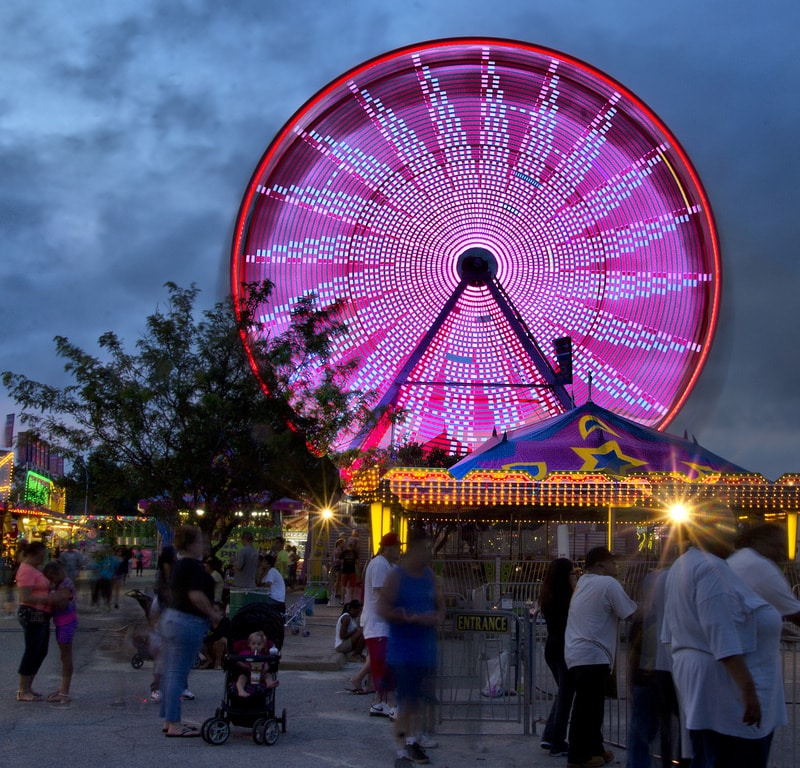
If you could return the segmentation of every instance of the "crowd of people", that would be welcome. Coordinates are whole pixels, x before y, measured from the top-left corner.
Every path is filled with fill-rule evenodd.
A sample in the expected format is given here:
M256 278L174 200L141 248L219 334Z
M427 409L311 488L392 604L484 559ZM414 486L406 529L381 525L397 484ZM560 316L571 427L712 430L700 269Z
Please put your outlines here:
M675 526L674 558L650 572L637 588L635 603L620 583L617 558L604 546L587 551L582 572L563 556L548 563L536 607L546 623L545 659L557 687L540 743L552 756L566 756L568 768L598 768L615 760L603 741L604 699L617 694L616 657L619 621L628 620L630 714L627 768L651 766L654 741L663 764L690 765L694 768L766 768L775 730L786 722L779 643L784 619L800 625L800 605L779 567L786 559L786 531L771 522L740 529L730 509L718 503L707 503L695 516L696 523ZM425 750L436 743L425 731L434 701L437 631L445 615L441 594L431 569L432 543L423 529L411 529L402 558L400 537L392 531L381 538L377 554L361 568L358 541L343 539L334 545L336 598L343 603L334 638L334 648L360 667L351 679L351 692L372 694L368 715L393 720L397 768L428 760ZM152 631L159 645L154 666L153 698L159 701L162 730L170 737L198 736L197 728L181 721L181 700L191 697L187 677L201 651L205 667L221 669L230 630L223 593L226 581L219 558L208 556L203 536L196 526L180 526L157 560ZM122 549L99 551L89 563L71 544L48 563L48 550L40 541L22 545L16 575L19 622L24 632L24 651L18 670L17 702L70 703L78 578L82 568L91 567L91 601L104 611L116 604L130 565L141 569L136 553ZM234 588L266 587L277 610L285 612L287 583L291 581L292 548L279 539L263 557L253 546L252 535L245 530L228 574ZM49 647L52 623L63 669L60 687L45 696L33 684ZM238 693L246 696L249 685L267 685L244 669Z
M173 543L162 548L156 563L152 602L147 609L150 630L147 647L155 662L150 697L160 705L164 732L169 736L200 735L195 727L180 722L180 702L194 697L188 687L188 674L202 648L205 667L221 668L230 628L227 612L227 587L238 584L266 587L278 610L285 610L286 582L296 583L297 548L276 537L268 554L258 552L252 545L252 534L247 531L241 536L243 545L226 569L217 556L205 556L207 547L199 527L182 525L175 530ZM58 705L72 702L73 644L78 623L77 603L79 578L83 573L87 590L85 598L93 610L103 613L119 607L119 598L133 569L138 577L145 575L146 553L123 546L95 548L91 553L70 543L63 549L49 550L41 540L21 543L13 580L17 589L17 618L24 631L24 652L18 669L19 679L16 696L18 702L46 701ZM62 672L60 688L46 695L35 690L34 679L48 653L53 626L60 654Z
M764 522L741 532L731 509L711 501L697 510L693 523L674 526L675 558L648 574L638 589L638 606L626 593L618 579L616 557L603 546L587 551L582 576L567 557L551 561L542 583L537 610L548 625L544 656L558 688L540 743L553 755L566 755L568 768L595 768L613 761L614 755L603 743L604 698L617 695L615 659L619 621L629 619L629 685L628 768L648 768L652 763L651 745L657 740L661 765L683 765L695 768L766 768L775 729L786 723L780 648L782 620L800 624L800 602L794 596L779 566L786 558L786 532L777 525Z

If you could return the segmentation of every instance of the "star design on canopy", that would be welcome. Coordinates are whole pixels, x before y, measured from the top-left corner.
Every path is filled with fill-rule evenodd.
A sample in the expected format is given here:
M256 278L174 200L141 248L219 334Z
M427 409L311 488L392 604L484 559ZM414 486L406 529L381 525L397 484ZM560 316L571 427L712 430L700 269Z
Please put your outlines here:
M616 475L624 475L635 467L648 464L647 462L634 457L625 455L617 442L612 440L597 448L572 448L584 461L580 471L603 470Z
M503 470L517 470L526 472L535 479L543 479L547 474L547 466L546 462L514 462L516 463L503 464Z
M589 434L595 430L608 433L619 438L619 434L612 429L603 421L594 415L588 415L581 418L579 424L579 430L582 437L585 440Z
M684 461L683 464L690 468L691 472L688 473L691 478L693 472L695 474L694 480L702 478L707 481L712 476L719 476L720 474L719 470L707 465Z

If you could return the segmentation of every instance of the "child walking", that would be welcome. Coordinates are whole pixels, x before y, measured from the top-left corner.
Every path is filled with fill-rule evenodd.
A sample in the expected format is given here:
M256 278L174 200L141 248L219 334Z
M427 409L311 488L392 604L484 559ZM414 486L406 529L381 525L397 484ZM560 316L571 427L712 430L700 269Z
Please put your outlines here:
M71 579L67 577L65 567L59 561L51 561L43 568L43 573L51 582L53 591L61 589L69 589L69 599L65 607L53 610L53 620L56 636L60 651L62 670L62 677L60 689L47 696L47 701L56 704L67 704L71 702L70 689L73 672L73 660L72 645L78 623L75 585Z

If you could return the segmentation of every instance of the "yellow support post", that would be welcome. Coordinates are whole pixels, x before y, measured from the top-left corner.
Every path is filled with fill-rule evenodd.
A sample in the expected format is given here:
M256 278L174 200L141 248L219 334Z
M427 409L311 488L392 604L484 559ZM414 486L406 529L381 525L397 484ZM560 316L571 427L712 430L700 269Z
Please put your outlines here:
M613 537L615 522L615 512L613 507L609 505L608 510L608 524L607 547L609 551L613 552Z
M796 556L797 540L798 511L787 512L787 547L788 557L790 561L794 561Z

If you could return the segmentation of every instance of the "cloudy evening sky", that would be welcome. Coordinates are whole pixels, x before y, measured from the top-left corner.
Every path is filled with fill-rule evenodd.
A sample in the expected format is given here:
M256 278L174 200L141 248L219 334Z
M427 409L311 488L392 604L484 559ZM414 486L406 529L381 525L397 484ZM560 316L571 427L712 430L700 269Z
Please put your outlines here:
M721 318L708 363L689 401L667 431L693 433L705 447L771 479L800 469L800 301L800 219L798 123L800 116L800 4L795 0L675 0L669 4L632 0L481 0L390 3L381 0L282 2L276 0L7 0L0 4L0 293L4 331L0 345L0 368L54 384L67 383L52 340L57 333L95 353L97 337L111 329L131 344L140 336L145 319L166 296L163 283L198 284L208 306L228 293L230 240L241 197L257 161L280 128L305 101L339 74L382 52L423 40L466 35L514 38L562 51L610 74L650 106L685 148L706 188L717 223L722 249L723 283ZM4 391L0 393L0 417L16 409Z

